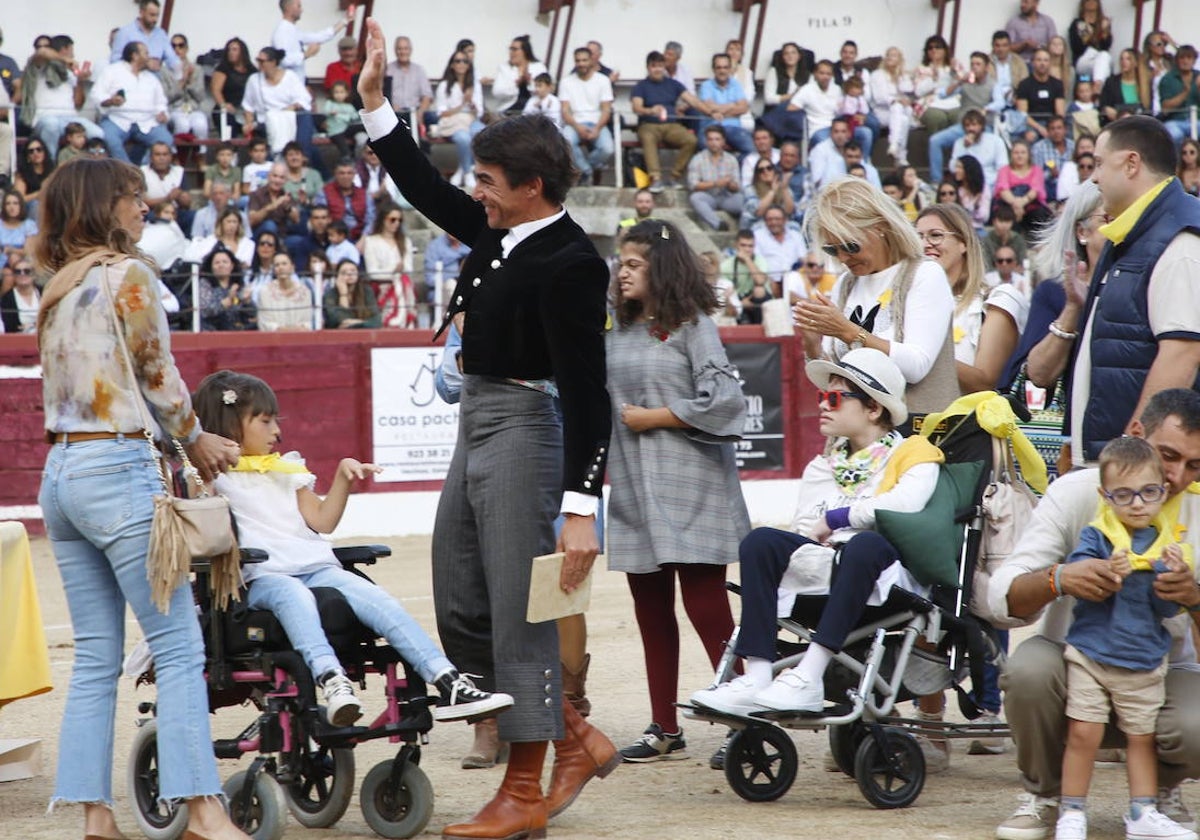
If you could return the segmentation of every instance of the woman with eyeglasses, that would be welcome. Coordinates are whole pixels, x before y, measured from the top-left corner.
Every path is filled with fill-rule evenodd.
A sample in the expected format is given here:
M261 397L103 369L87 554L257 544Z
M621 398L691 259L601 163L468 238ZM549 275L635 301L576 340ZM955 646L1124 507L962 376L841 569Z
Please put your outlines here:
M795 216L795 202L791 189L781 176L778 166L767 159L760 159L755 165L753 181L742 208L739 227L743 229L749 228L762 221L768 209L773 206L781 207L789 220Z
M806 357L837 361L851 350L866 346L884 352L897 364L906 382L909 413L922 415L943 409L960 396L951 333L954 303L944 271L935 261L925 259L921 242L898 204L862 179L850 177L835 180L818 193L806 216L806 240L820 244L821 250L841 262L845 269L829 296L815 295L792 306L795 323L803 332Z
M170 47L179 61L174 69L164 62L158 74L167 98L173 134L189 133L198 139L205 140L209 135L209 118L203 107L206 97L204 72L188 57L188 41L185 35L177 33L170 37Z
M1091 268L1097 264L1107 241L1099 229L1109 220L1104 212L1099 189L1093 181L1085 179L1066 203L1054 224L1036 234L1033 240L1032 271L1040 280L1034 288L1029 316L1021 339L1006 366L1001 382L1007 384L1015 381L1022 367L1026 365L1029 381L1051 393L1065 369L1076 338L1091 276Z
M492 83L492 93L501 103L496 109L503 114L521 114L533 91L533 81L538 75L549 72L545 65L535 58L529 35L521 35L512 40L508 48L508 59L500 64Z
M377 308L383 310L383 325L412 328L417 326L417 303L413 280L413 244L405 232L401 208L389 202L381 202L377 208L371 232L360 242L367 281L382 290Z
M246 283L252 294L274 278L273 263L275 255L280 251L280 240L274 233L267 231L262 231L254 241L254 253L250 261L249 267L246 273Z
M1146 35L1143 41L1141 53L1140 98L1146 108L1152 113L1157 114L1162 110L1158 90L1159 82L1175 65L1172 52L1168 51L1168 47L1173 51L1179 49L1175 41L1167 32L1155 30Z
M452 54L435 92L434 109L438 119L430 132L436 137L449 138L457 148L459 167L450 180L454 186L462 186L469 190L475 188L474 162L470 141L485 127L481 119L484 113L483 89L480 80L475 77L473 63L464 51L458 50Z
M919 118L923 118L926 110L935 102L945 100L948 95L947 90L956 79L954 67L948 44L941 35L933 35L926 39L923 46L921 63L914 71L914 113ZM945 127L940 116L936 118L931 115L930 120L938 119L930 127L933 131ZM944 113L944 108L934 108L937 112Z
M33 265L30 259L22 254L11 260L14 282L13 287L0 296L0 317L2 321L4 333L32 333L37 331L37 315L41 299L33 273Z
M959 204L959 194L958 185L947 176L937 187L936 196L936 203L940 204L944 203L955 204Z
M1117 118L1120 113L1142 113L1150 108L1149 84L1143 82L1145 67L1140 58L1138 51L1126 48L1119 53L1118 72L1107 77L1102 86L1098 103L1102 126Z
M35 236L38 231L36 220L30 217L26 203L20 193L13 188L4 191L0 201L0 266L14 261L25 254L31 237Z
M12 186L20 193L27 204L28 213L36 218L38 202L43 184L53 170L55 165L44 142L37 138L33 138L26 144L24 156L18 165Z
M222 58L214 70L210 83L210 90L214 101L213 118L219 130L223 120L229 127L229 137L241 136L243 132L242 126L239 118L247 82L255 70L246 44L241 38L235 37L228 40L224 47Z
M1091 179L1095 169L1094 145L1090 145L1082 151L1077 144L1072 160L1065 163L1060 172L1056 184L1056 198L1061 203L1069 199L1079 187L1080 182Z
M1180 148L1180 159L1177 170L1177 176L1182 186L1187 193L1194 196L1200 196L1200 143L1190 138L1184 138Z
M820 713L825 702L824 671L868 608L884 603L894 585L923 595L930 589L917 581L901 563L896 549L875 530L878 511L916 512L926 506L936 486L942 454L925 437L906 438L896 429L908 420L905 377L894 360L876 348L860 348L847 352L840 361L809 360L805 375L818 387L819 429L831 442L828 453L816 456L803 470L797 507L789 530L756 527L740 543L741 619L734 652L744 660L744 674L718 686L692 693L692 704L738 716L769 710ZM797 665L774 676L772 664L776 657L778 607L783 593L827 596L810 645ZM794 610L792 615L812 626L809 610ZM841 550L836 576L831 574L835 546Z

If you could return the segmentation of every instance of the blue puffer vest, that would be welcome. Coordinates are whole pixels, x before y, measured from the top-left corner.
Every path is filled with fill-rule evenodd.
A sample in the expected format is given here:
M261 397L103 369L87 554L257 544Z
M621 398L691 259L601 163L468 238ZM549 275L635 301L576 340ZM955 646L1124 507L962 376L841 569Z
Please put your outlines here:
M1157 339L1185 338L1195 340L1195 333L1164 333L1156 338L1149 325L1147 289L1155 263L1176 235L1184 231L1200 235L1200 200L1186 194L1175 179L1151 202L1121 245L1106 244L1095 272L1084 312L1095 311L1091 340L1091 385L1081 433L1087 460L1094 461L1106 442L1122 434L1139 399L1147 374L1157 355ZM1074 349L1068 371L1073 370L1078 347ZM1063 430L1070 433L1069 410ZM1200 386L1200 377L1192 386Z

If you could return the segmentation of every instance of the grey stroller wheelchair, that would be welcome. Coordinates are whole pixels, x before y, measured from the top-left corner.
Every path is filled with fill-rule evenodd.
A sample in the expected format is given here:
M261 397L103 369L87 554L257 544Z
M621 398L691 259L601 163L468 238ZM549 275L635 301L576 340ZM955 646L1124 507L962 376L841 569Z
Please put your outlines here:
M884 604L868 608L826 670L824 684L826 707L819 713L758 711L746 716L729 714L696 704L680 704L685 717L729 727L733 731L726 745L723 771L732 790L747 801L772 801L784 795L795 781L799 761L789 730L827 730L831 753L841 771L854 778L863 796L876 808L908 807L920 795L926 780L926 760L916 736L953 739L1009 737L1007 724L937 722L901 716L898 704L953 687L964 718L973 722L982 712L961 684L969 677L976 688L983 684L984 663L1003 665L1003 652L995 645L989 624L969 612L975 568L980 552L984 524L983 495L993 477L993 439L972 413L946 422L929 437L946 455L938 486L947 481L954 491L947 527L960 539L956 548L956 579L953 585L934 585L927 597L893 586ZM823 596L800 596L789 617L777 619L778 628L798 641L778 639L774 674L796 665L811 642L826 600ZM716 684L735 677L737 629L717 669ZM916 533L907 546L893 540L905 561L928 541Z
M256 840L280 840L289 817L309 828L330 827L339 821L351 802L356 777L354 747L365 741L384 738L400 745L395 756L376 765L366 775L360 787L360 806L366 822L380 837L409 838L421 833L433 813L434 790L420 766L421 750L434 723L430 707L435 701L414 669L359 621L337 588L314 588L322 626L348 677L362 686L368 673L383 675L386 707L369 725L333 727L318 704L315 683L303 658L294 650L274 614L232 603L224 610L213 605L207 561L193 561L194 591L205 642L206 676L209 710L232 706L252 706L258 714L235 736L213 740L215 757L230 760L253 755L248 768L236 773L223 784L233 820ZM128 788L138 826L150 840L173 840L183 834L188 817L184 809L159 801L155 702L143 700L127 773ZM333 548L334 554L347 570L366 577L359 568L392 554L386 545ZM266 560L265 552L243 548L242 565ZM139 678L139 683L153 682L153 674Z

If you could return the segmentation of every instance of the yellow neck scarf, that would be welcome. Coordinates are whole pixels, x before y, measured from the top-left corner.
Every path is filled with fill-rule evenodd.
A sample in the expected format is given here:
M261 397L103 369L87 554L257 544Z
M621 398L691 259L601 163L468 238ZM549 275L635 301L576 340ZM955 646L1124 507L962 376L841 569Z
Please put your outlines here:
M1173 180L1175 176L1171 176L1156 185L1140 197L1115 219L1109 223L1099 228L1099 232L1115 245L1120 245L1131 231L1146 209Z
M1124 549L1128 552L1127 557L1134 570L1153 571L1153 563L1160 558L1164 548L1173 543L1179 543L1184 560L1190 568L1195 569L1192 546L1183 539L1187 531L1186 527L1177 520L1181 505L1181 494L1166 502L1150 524L1158 531L1156 539L1143 553L1133 552L1130 531L1118 518L1112 506L1102 502L1096 519L1090 524L1102 533L1112 545L1113 551Z
M304 474L309 472L305 465L291 460L286 460L278 453L271 453L267 455L241 455L237 464L231 471L256 472L262 474L269 472L274 472L294 474Z

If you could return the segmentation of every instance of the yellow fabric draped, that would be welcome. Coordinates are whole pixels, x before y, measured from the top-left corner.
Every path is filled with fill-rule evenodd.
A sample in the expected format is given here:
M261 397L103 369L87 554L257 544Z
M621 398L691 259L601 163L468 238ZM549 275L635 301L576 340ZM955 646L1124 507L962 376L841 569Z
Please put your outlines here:
M294 474L305 474L310 472L305 465L292 460L286 459L279 453L271 453L267 455L256 456L246 455L240 456L236 466L232 467L232 471L256 472L262 474L269 472L276 472Z
M48 651L34 577L30 547L25 528L18 522L0 522L0 706L21 698L37 695L52 690Z
M1101 502L1096 520L1090 523L1106 537L1115 551L1125 548L1130 565L1134 570L1153 571L1153 563L1160 558L1164 548L1173 543L1178 543L1188 567L1194 570L1195 566L1192 546L1183 540L1188 528L1178 521L1182 495L1178 495L1166 501L1159 512L1153 519L1151 524L1158 532L1156 539L1146 551L1139 553L1133 551L1129 529L1120 521L1111 505Z
M917 436L912 436L905 439L892 454L884 468L884 474L876 494L882 494L892 489L907 470L921 463L944 463L944 453L925 438Z
M1018 420L1008 400L993 391L982 391L960 397L942 412L929 414L923 421L921 434L927 438L947 418L975 413L979 426L993 436L1010 441L1023 478L1028 485L1040 494L1044 493L1048 484L1048 476L1045 462L1018 425Z

